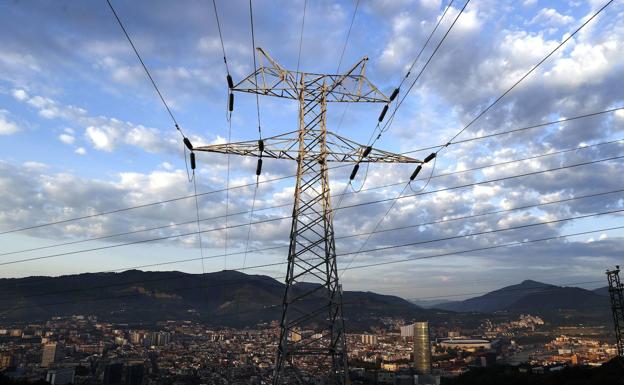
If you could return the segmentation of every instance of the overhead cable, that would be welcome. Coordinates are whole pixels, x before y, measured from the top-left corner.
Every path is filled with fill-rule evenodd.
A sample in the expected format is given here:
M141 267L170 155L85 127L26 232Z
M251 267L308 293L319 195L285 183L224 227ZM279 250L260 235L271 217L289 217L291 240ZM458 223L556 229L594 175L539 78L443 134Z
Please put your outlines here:
M167 203L194 198L193 194L184 196L167 199L108 211L104 211L88 215L76 217L29 226L2 231L0 231L0 235L23 231L80 220L132 210ZM451 144L457 144L504 134L512 133L533 128L542 127L563 122L624 110L624 106L616 108L573 117L515 129L508 131L504 131L479 137L463 140ZM296 177L296 175L288 175L280 177L268 179L258 182L261 184L279 181ZM426 147L408 151L401 153L401 155L406 155L440 147L440 145L430 147ZM578 149L587 148L600 145L613 143L622 141L622 138L617 140L598 143L585 146L579 146ZM199 193L196 195L201 196L224 192L226 189L217 189ZM230 189L237 189L254 186L255 182L233 186ZM350 164L341 164L327 169L332 170L344 168L350 166ZM571 151L578 148L572 149L563 151ZM393 185L402 184L405 182L401 182ZM440 177L435 175L432 178ZM553 155L558 152L552 152ZM548 154L542 155L547 157ZM366 189L361 191L368 191Z

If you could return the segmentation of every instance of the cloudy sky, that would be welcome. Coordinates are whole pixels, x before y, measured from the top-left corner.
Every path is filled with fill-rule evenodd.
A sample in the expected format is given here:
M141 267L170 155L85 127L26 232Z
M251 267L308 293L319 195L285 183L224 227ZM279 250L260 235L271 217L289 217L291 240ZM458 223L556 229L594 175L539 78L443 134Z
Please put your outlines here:
M104 1L14 1L0 2L0 233L0 263L40 257L50 258L1 265L0 277L11 277L103 271L180 260L184 261L150 268L198 273L284 262L290 224L286 218L251 226L249 252L245 258L256 159L229 158L229 186L249 186L199 196L202 231L224 227L227 202L230 230L203 233L204 259L203 268L196 235L77 253L81 251L196 231L195 201L189 198L88 219L14 232L10 230L193 194L193 184L188 182L180 137ZM418 196L425 181L414 181L383 221L379 223L413 170L413 165L371 165L366 180L362 169L352 187L345 190L350 166L331 171L333 195L346 191L335 216L339 269L389 261L416 260L346 271L342 277L346 290L367 290L418 298L484 291L528 279L590 287L601 287L605 269L623 261L624 230L605 230L623 225L623 169L624 109L596 116L450 146L441 152L434 170L430 162L421 175L436 175ZM399 153L444 143L601 7L605 1L510 1L472 0L397 112L394 121L375 146ZM185 133L197 144L222 143L228 139L226 73L211 1L114 1L113 3ZM615 1L457 140L624 106L624 1ZM360 0L342 63L338 63L357 2L311 0L307 3L300 61L300 70L331 74L369 56L366 76L388 96L401 80L447 4L436 0ZM255 40L285 68L296 69L304 1L254 2ZM248 1L217 1L228 62L235 82L254 71ZM328 109L328 129L365 144L371 135L382 105L332 105ZM294 178L259 184L252 222L290 215ZM297 129L297 103L291 100L260 97L263 137ZM197 192L220 190L227 186L228 160L224 155L199 153ZM231 129L231 141L257 140L256 100L252 95L237 94ZM464 4L455 0L403 90L409 85ZM261 181L290 176L296 171L294 161L265 160ZM515 246L450 255L454 252L582 232L586 234ZM560 200L564 202L460 220L455 218ZM286 265L245 270L280 278ZM479 235L471 234L573 217L582 218ZM578 166L493 182L489 180L572 165ZM367 241L360 233L411 226L374 235ZM132 234L91 241L85 240L133 231ZM556 152L536 159L485 166ZM421 243L395 249L388 246ZM386 199L383 203L351 206ZM428 151L412 154L424 158Z

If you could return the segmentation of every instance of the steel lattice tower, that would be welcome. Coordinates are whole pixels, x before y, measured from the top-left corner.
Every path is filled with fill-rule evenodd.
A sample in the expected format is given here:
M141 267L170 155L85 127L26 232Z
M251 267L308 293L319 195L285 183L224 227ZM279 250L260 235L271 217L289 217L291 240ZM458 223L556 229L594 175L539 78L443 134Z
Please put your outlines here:
M619 275L620 269L617 265L616 269L606 272L609 285L609 292L613 317L614 326L615 328L616 342L619 356L624 357L624 338L622 334L622 330L624 327L624 287L620 281Z
M193 150L270 158L296 160L297 168L287 270L280 328L280 337L276 355L273 384L308 384L319 380L327 384L345 384L348 373L346 345L342 309L342 291L338 278L328 167L328 162L358 162L423 163L415 159L367 147L327 131L326 122L327 103L344 102L388 103L388 99L364 76L366 57L361 60L343 75L332 75L297 72L284 69L261 48L258 48L260 67L231 89L235 91L298 100L299 104L299 130L257 141L249 141L199 147Z

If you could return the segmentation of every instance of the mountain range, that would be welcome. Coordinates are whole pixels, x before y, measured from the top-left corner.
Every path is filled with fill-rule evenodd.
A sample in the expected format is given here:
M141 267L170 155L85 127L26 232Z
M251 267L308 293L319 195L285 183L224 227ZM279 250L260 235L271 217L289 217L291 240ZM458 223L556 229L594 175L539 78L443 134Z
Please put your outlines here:
M92 273L54 277L39 277L0 279L0 320L31 322L46 320L54 316L78 314L95 315L103 320L132 323L151 323L167 320L199 320L212 325L242 327L279 319L285 284L265 275L250 275L233 271L225 271L202 274L192 274L175 271L149 272L130 270L120 273ZM482 318L475 313L507 313L511 315L526 313L542 316L552 322L564 321L575 322L587 321L606 322L611 318L606 287L592 291L574 287L564 287L528 280L519 284L505 287L464 301L451 301L431 304L434 308L425 308L395 296L359 291L345 291L343 297L345 317L351 331L364 330L380 325L386 317L445 322L476 320ZM320 294L309 299L308 305L311 309L324 300ZM294 295L303 285L315 285L310 282L294 287Z
M285 285L268 276L243 274L239 272L227 271L203 274L190 274L176 271L164 272L148 272L131 270L121 273L94 273L53 277L32 277L13 279L0 279L0 310L0 320L27 321L46 320L54 316L78 314L93 314L104 320L133 323L140 322L146 323L172 319L199 320L218 326L250 326L279 319ZM407 319L428 319L438 313L417 306L399 297L368 292L346 291L343 296L344 311L352 330L365 329L376 324L384 317L403 317ZM308 305L311 309L324 299L321 295L309 299ZM295 296L300 286L293 289ZM310 282L302 285L315 285Z
M435 304L436 308L457 312L468 312L491 313L499 312L516 313L529 313L543 316L552 321L560 320L564 318L573 319L577 321L595 319L609 319L610 311L607 287L591 290L575 287L553 285L531 280L525 280L519 284L508 286L477 297L470 298L462 301L453 301Z

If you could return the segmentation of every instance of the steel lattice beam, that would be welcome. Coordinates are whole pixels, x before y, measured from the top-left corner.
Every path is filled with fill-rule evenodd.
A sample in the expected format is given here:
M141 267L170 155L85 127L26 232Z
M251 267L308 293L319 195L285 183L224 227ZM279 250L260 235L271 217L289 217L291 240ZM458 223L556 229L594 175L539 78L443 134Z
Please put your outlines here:
M620 270L619 266L616 266L616 270L606 271L609 285L609 292L613 317L618 354L620 357L624 357L624 337L622 333L624 328L624 287L620 281L619 274Z
M419 160L362 145L326 130L326 105L331 102L354 102L387 103L388 99L364 76L366 57L360 61L343 75L327 75L290 71L283 68L262 49L258 48L261 66L231 89L235 91L293 99L299 102L299 130L256 141L248 141L198 147L193 149L198 151L293 160L297 162L297 176L290 234L290 242L278 346L273 381L274 385L321 383L332 385L346 385L348 373L346 342L342 309L342 291L337 270L333 217L329 184L328 162L423 163Z

